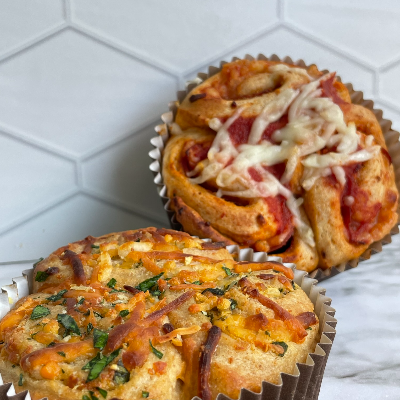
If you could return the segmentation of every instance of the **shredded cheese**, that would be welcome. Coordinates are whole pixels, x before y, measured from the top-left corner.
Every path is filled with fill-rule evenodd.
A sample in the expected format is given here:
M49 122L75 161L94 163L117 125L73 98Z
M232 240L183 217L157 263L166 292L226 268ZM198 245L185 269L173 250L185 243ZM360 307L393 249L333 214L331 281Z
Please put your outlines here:
M268 103L253 123L247 143L235 146L231 139L228 129L240 116L244 109L240 108L223 124L216 117L209 122L209 126L217 132L206 159L188 174L193 184L200 184L213 179L220 188L215 195L250 198L283 196L294 218L294 223L303 240L311 246L315 245L311 228L302 220L299 208L303 199L296 199L287 187L299 163L303 163L304 169L300 183L306 191L310 190L319 178L333 174L343 187L346 182L346 175L342 167L350 163L367 161L375 156L380 150L379 146L373 144L373 137L369 135L363 144L363 148L359 149L362 137L357 132L354 123L346 124L341 108L329 98L322 98L321 82L332 78L333 73L329 73L317 79L313 78L303 69L292 69L284 65L270 67L270 72L276 74L300 72L309 78L309 82L295 90L290 88L282 89L272 102ZM271 142L262 139L263 133L270 124L278 120L285 114L289 115L287 125L273 133ZM284 162L286 166L283 177L279 180L265 168ZM249 172L251 167L261 179L255 180ZM316 154L323 149L329 149L325 154Z

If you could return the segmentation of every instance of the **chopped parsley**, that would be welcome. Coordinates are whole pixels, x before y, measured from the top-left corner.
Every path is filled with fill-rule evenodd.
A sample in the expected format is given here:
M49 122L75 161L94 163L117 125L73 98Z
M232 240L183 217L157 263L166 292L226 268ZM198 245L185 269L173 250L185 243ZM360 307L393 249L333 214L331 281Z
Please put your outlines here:
M202 284L201 281L195 281L191 284L200 285Z
M92 243L91 248L95 249L99 249L101 247L99 245L95 245L93 244Z
M277 342L272 342L272 344L278 345L282 347L284 351L283 354L279 354L280 357L283 357L287 351L288 347L288 346L285 342L279 341L275 341Z
M154 297L157 297L161 295L162 292L161 291L159 288L158 284L154 285L150 290L150 294Z
M42 282L46 281L46 280L49 276L49 274L44 271L39 271L36 273L35 280L35 281L40 282Z
M82 398L82 400L91 400L89 396L85 395L83 395Z
M105 398L107 397L107 393L109 393L105 390L100 388L101 387L96 387L96 388L104 399Z
M119 360L117 364L118 366L118 370L115 371L114 378L113 378L116 384L123 384L129 381L130 378L130 374L128 370L126 369L121 360Z
M61 300L61 299L63 296L68 290L64 289L66 290L62 290L56 294L51 296L45 299L51 301L56 301Z
M225 294L224 290L223 290L219 288L208 288L203 291L202 290L202 294L207 293L205 292L210 292L214 295L219 296L223 296Z
M82 297L77 303L76 305L82 305L85 300L86 299Z
M93 391L89 391L90 397L91 400L99 400L97 396L96 397Z
M267 331L265 331L265 334L269 336L270 336L270 333Z
M138 268L142 266L143 266L143 262L141 258L139 261L140 262L135 263L134 268Z
M67 314L58 314L57 317L57 321L63 325L65 329L65 337L69 334L73 334L80 335L80 330L74 318Z
M291 283L294 290L296 290L295 284L293 280L292 279Z
M58 352L56 353L63 357L67 357L66 356L65 352L59 351L61 352Z
M151 340L149 340L149 343L152 351L156 356L157 358L162 359L163 355L163 353L156 349L152 344Z
M37 305L33 310L30 317L31 320L35 320L46 316L50 314L50 310L48 308L41 305Z
M237 301L233 299L229 299L231 303L230 308L232 310L234 310L237 306L238 305Z
M102 331L96 328L94 328L93 335L93 344L95 348L99 348L101 350L104 348L107 343L108 339L108 333Z
M147 391L142 391L142 398L146 398L149 397L149 392Z
M114 289L115 285L116 285L117 281L115 278L111 278L109 282L107 284L108 287Z
M97 378L107 365L108 365L119 355L120 349L117 349L111 353L107 356L105 356L100 352L90 361L82 367L82 370L89 370L89 373L86 382L92 381Z
M18 382L18 386L23 386L23 382L24 378L22 373L21 372L19 378Z
M312 330L312 327L310 326L305 329L307 330Z
M87 328L87 334L91 334L89 333L93 330L93 326L92 323L88 323Z
M95 311L93 311L94 315L96 315L98 317L103 318L103 317L99 312Z
M52 342L48 344L47 347L49 348L50 347L54 347L56 343L54 342Z
M129 310L121 310L119 314L121 317L127 317L125 316L129 315Z
M222 268L225 272L227 276L231 276L232 274L231 270L225 266L222 267Z
M158 280L164 273L165 272L161 272L160 274L148 279L143 281L136 286L137 289L143 292L145 292L155 286Z

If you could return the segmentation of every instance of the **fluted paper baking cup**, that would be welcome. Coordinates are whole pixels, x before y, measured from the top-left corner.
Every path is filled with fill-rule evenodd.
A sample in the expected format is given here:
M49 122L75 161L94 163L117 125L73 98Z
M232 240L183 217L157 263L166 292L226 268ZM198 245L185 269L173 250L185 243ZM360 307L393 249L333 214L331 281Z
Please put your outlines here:
M296 270L295 264L283 263L294 271L294 281L303 289L314 305L314 311L318 315L320 338L313 353L308 354L306 361L302 363L296 363L292 374L281 373L279 385L263 381L261 393L256 393L242 388L239 400L317 400L326 364L333 342L336 333L335 329L337 321L334 317L335 309L331 307L331 299L325 295L325 289L317 286L317 281L308 277L305 271ZM12 284L2 287L2 293L0 293L0 320L15 305L16 301L32 292L33 268L23 271L23 277L13 278ZM272 257L263 252L254 252L251 248L242 249L234 245L226 247L230 253L235 254L238 261L254 261L258 262L273 261L282 261L277 257ZM3 384L0 374L0 400L31 400L31 395L26 390L17 394L19 388L10 383ZM225 395L220 394L217 400L231 399ZM200 399L196 397L191 400Z
M154 175L154 181L173 230L182 230L182 225L176 220L174 211L171 207L170 200L167 195L167 189L163 182L162 169L162 160L164 147L170 135L169 128L169 124L174 121L178 105L192 89L210 77L219 72L226 61L221 61L220 67L209 66L208 73L199 73L197 79L186 82L186 90L177 92L177 101L171 101L169 104L170 111L165 113L161 117L163 123L155 127L158 136L152 138L150 141L154 148L149 153L150 158L153 160L150 165L150 169ZM382 118L382 110L374 108L374 104L372 100L364 100L363 92L354 90L352 84L345 84L350 93L351 99L353 104L358 104L372 111L380 124L389 153L392 159L392 163L394 167L396 185L400 192L400 150L399 133L391 129L392 122ZM308 274L309 276L319 281L327 279L347 270L352 269L358 266L359 262L369 259L374 254L382 252L382 246L391 243L391 236L399 233L398 223L392 228L391 232L379 241L372 243L366 251L359 257L328 269L318 268ZM280 58L276 55L269 57L261 54L255 59L259 60L282 61L291 64L306 68L310 67L303 60L293 61L290 57ZM247 54L244 59L254 60L255 58ZM328 73L329 71L323 69L322 73ZM231 61L239 60L239 58L235 57ZM339 75L336 79L340 80Z

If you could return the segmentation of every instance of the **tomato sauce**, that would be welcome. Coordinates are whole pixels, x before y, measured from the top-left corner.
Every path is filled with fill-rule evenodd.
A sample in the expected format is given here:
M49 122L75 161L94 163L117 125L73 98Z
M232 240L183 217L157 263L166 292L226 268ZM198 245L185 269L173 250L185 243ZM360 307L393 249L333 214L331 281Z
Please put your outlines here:
M361 164L358 163L343 167L346 174L346 183L341 196L341 212L343 220L348 236L349 241L356 244L367 244L371 242L370 231L375 226L378 221L380 211L382 207L382 203L368 204L369 195L366 191L360 188L355 179L356 173L361 167ZM354 199L353 204L349 205L345 204L345 198L351 195Z
M199 162L207 158L207 155L212 143L211 141L201 143L196 143L194 144L184 151L184 166L187 171L192 171L196 166Z

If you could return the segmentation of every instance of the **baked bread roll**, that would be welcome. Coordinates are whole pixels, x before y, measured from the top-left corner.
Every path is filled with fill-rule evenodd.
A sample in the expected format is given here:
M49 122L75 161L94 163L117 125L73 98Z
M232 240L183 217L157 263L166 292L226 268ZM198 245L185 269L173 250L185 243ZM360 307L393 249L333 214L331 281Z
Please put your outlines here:
M170 127L170 136L163 155L163 178L177 218L186 232L230 244L236 244L281 256L284 262L294 262L300 270L312 271L318 267L326 269L359 257L373 242L380 240L389 233L398 220L398 192L395 182L394 170L380 126L372 111L352 103L348 89L331 73L322 74L314 65L306 69L281 62L261 60L240 60L222 65L222 70L195 87L178 106L175 120Z
M197 394L204 400L215 399L219 392L237 399L242 387L260 392L262 380L278 383L281 372L293 373L296 362L305 362L308 353L313 352L319 337L319 322L309 298L293 280L293 270L275 262L237 262L221 244L203 242L184 233L163 229L148 228L86 239L61 248L36 265L34 271L34 293L20 300L0 322L0 372L4 382L13 382L17 391L28 390L34 400L46 397L50 400L67 399L190 399Z

